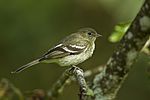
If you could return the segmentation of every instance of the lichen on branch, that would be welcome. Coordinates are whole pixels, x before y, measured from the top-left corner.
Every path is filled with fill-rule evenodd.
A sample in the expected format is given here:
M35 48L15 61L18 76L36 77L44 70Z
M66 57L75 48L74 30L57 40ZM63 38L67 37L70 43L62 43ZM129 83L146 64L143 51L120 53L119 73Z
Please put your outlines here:
M95 100L112 100L115 98L118 91L128 74L130 70L132 65L135 61L139 53L148 39L150 35L150 0L145 0L145 1L139 12L136 17L131 24L131 25L123 37L113 54L108 61L107 64L102 72L96 75L93 81L93 87L95 98Z

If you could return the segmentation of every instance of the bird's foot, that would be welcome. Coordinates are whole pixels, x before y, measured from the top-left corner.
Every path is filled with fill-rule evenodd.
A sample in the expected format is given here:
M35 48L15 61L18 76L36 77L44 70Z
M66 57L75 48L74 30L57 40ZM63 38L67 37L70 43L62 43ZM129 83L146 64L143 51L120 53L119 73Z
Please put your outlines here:
M73 74L78 70L82 72L84 71L80 68L74 65L72 65L72 66L69 70L69 72Z

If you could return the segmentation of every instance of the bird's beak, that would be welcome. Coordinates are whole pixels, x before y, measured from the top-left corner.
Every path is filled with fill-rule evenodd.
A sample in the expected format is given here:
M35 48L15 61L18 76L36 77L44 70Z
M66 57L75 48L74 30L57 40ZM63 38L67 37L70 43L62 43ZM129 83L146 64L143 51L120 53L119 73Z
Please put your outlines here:
M100 34L96 34L96 37L101 37L103 35Z

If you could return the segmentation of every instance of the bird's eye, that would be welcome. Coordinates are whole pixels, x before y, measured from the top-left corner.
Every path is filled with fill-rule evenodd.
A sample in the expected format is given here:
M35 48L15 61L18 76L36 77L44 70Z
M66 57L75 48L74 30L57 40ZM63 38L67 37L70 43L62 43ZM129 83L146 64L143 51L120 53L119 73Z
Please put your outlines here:
M89 31L88 35L92 35L91 31L90 33Z

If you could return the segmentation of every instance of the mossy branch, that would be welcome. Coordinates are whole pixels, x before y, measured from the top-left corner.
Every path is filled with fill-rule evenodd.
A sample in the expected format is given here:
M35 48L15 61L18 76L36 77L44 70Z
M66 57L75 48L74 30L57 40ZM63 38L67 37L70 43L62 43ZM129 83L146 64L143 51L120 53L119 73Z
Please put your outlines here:
M128 74L130 70L132 65L135 61L139 53L145 44L148 39L150 35L150 0L145 0L145 1L141 9L134 20L117 47L113 54L110 58L107 64L102 72L96 75L93 81L93 88L95 97L94 100L113 100L116 96L117 93Z

